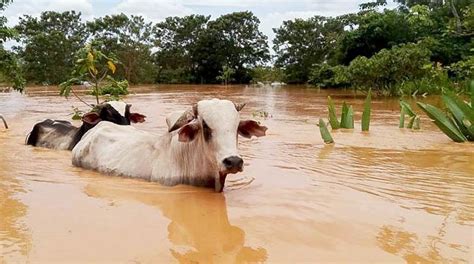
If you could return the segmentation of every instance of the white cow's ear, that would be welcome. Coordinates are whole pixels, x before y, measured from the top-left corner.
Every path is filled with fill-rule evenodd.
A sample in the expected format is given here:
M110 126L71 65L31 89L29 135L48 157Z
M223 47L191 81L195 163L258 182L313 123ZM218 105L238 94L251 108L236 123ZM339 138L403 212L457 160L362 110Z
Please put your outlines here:
M242 136L248 138L252 138L250 137L254 136L260 137L265 135L267 128L268 127L262 126L260 126L258 122L251 120L241 120L239 124L238 129L238 133Z
M129 120L133 123L141 123L145 122L145 120L146 116L138 113L130 113L129 118Z
M101 121L101 119L98 113L94 112L90 112L85 114L84 114L82 118L82 121L89 124L94 125L95 125Z
M200 126L198 121L194 121L185 125L181 128L179 129L178 134L178 140L181 142L190 142L193 140L194 140L200 129Z

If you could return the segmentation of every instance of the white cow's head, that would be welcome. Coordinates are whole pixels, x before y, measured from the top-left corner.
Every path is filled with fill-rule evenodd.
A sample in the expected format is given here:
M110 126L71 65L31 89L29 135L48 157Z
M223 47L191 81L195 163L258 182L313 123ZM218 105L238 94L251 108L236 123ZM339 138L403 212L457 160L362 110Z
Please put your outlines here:
M227 174L233 174L243 170L243 161L237 150L237 136L238 134L247 138L254 136L260 137L265 135L266 127L259 125L256 121L250 120L240 120L239 111L243 108L244 104L239 105L227 100L212 99L200 101L189 110L179 115L173 114L167 117L167 122L170 132L178 130L178 137L180 142L188 142L192 141L197 137L201 137L214 151L220 178L215 187L217 191L222 191Z

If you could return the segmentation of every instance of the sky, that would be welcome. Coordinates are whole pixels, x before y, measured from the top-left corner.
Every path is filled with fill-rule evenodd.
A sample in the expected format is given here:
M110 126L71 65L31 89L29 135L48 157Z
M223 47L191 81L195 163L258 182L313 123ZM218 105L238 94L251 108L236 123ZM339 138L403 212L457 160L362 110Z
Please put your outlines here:
M12 4L8 6L4 13L8 20L8 24L13 27L18 21L18 17L25 14L37 16L43 11L62 11L73 10L81 12L84 20L89 20L93 18L111 14L122 13L129 15L141 15L149 21L158 22L169 16L182 16L193 14L211 15L211 19L215 19L221 15L237 11L251 11L261 20L260 30L269 37L270 43L274 36L272 29L280 26L283 21L298 18L308 18L316 15L327 16L335 16L358 11L358 5L369 0L250 0L103 0L99 1L87 0L13 0ZM394 7L393 2L389 1L388 7Z

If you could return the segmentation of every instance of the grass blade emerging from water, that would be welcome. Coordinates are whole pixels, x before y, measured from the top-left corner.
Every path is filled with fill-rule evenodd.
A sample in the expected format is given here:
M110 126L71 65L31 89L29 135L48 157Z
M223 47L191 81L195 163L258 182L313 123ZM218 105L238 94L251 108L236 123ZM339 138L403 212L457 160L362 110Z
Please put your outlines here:
M328 96L328 106L329 118L329 122L332 128L332 129L336 129L340 128L340 124L336 114L335 106L330 96Z
M468 140L461 132L455 124L439 109L431 105L418 102L418 106L428 115L441 130L443 132L455 142L464 142Z
M321 136L323 140L326 144L334 143L334 141L326 125L326 124L323 119L319 119L319 127Z
M402 105L400 113L400 117L399 128L404 128L405 120L405 110L403 106Z
M364 108L362 116L362 121L361 123L362 131L369 131L370 122L371 110L371 92L369 89L369 92L365 100L364 104Z
M340 125L341 128L347 128L343 125L345 125L347 121L346 121L348 113L348 107L346 103L347 102L343 102L342 109Z

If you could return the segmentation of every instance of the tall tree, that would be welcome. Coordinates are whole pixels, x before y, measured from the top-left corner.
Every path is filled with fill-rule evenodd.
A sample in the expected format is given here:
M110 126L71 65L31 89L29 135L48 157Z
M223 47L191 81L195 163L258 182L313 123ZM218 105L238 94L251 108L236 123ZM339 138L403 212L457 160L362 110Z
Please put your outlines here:
M3 45L5 41L14 37L16 32L12 29L6 26L7 20L5 16L0 16L0 82L5 81L13 84L13 88L20 91L24 88L25 81L22 75L21 69L16 55L12 52L4 49ZM12 1L10 0L0 0L0 11L3 11Z
M251 77L248 67L253 67L261 64L270 59L269 54L267 41L267 37L258 29L260 22L258 18L251 12L247 11L245 12L236 12L221 16L214 21L209 22L208 28L210 37L214 37L218 43L215 53L221 61L221 65L220 70L224 70L224 66L232 68L235 72L234 77L237 82L249 82Z
M58 84L69 78L73 68L75 52L83 45L86 38L85 26L81 21L81 14L74 11L69 11L61 13L49 11L43 12L39 18L26 15L20 18L19 24L15 28L19 33L20 39L24 46L19 48L21 56L24 62L25 75L28 80L37 83Z
M152 38L151 40L152 27L151 23L146 23L143 17L139 16L133 16L127 17L124 13L117 15L106 16L87 23L88 32L93 41L102 45L101 49L108 53L112 53L116 55L118 60L122 62L117 74L132 83L149 83L154 81L154 70L151 57Z
M158 81L163 82L200 82L192 74L196 70L192 60L193 53L196 49L196 46L199 40L206 30L210 16L193 15L182 17L168 17L162 22L156 24L153 29L155 39L158 50L155 54L155 61L159 68L159 72Z
M284 68L287 77L287 82L294 83L301 83L307 81L312 66L323 62L330 59L327 55L333 54L339 37L344 32L344 21L340 19L329 18L318 16L307 19L297 19L283 22L283 25L278 28L273 29L276 35L274 42L274 49L277 54L276 65L278 67Z

